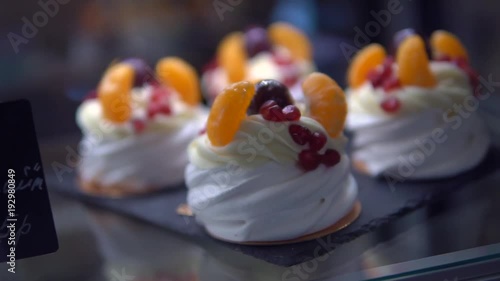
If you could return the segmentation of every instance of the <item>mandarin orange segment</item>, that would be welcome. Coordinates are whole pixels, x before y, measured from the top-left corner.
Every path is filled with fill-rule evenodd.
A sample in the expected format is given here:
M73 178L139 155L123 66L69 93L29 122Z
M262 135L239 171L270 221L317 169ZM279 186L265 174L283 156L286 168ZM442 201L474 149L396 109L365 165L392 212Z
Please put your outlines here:
M201 93L200 93L198 77L195 69L185 61L177 57L166 57L159 61L156 66L156 72L160 80L164 83L174 88L178 93L181 99L186 103L192 106L195 106L199 104L201 100Z
M269 38L273 45L281 46L288 49L293 59L298 60L304 60L311 61L312 57L312 47L309 40L305 34L298 29L291 25L283 22L277 22L269 26L268 30L268 34Z
M381 65L386 57L386 52L384 48L378 44L374 43L367 46L358 52L354 57L351 63L347 72L347 77L348 83L350 88L356 88L364 84L367 79L367 76L370 70L371 70L379 65Z
M468 56L466 48L462 44L458 38L453 34L449 32L442 30L436 30L431 36L430 40L430 44L433 55L434 58L438 58L443 55L452 58L465 58L468 62Z
M112 122L121 123L128 121L131 115L132 110L131 105L131 98L130 91L132 87L135 76L132 66L122 63L118 63L109 67L99 85L97 91L99 100L102 106L103 116Z
M253 84L247 81L243 81L227 86L220 95L218 95L213 104L207 122L206 133L213 146L224 146L230 143L234 138L239 128L241 123L246 117L246 112L255 93L255 88Z
M416 35L413 35L408 37L402 42L397 51L396 59L398 66L398 76L402 85L405 86L417 86L430 88L435 86L437 82L435 77L430 68L429 60L426 51L424 42L420 36Z
M309 104L310 117L321 123L329 135L334 138L340 136L343 130L347 114L347 105L345 95L343 91L335 81L326 75L321 73L316 72L309 75L302 84L302 88L305 96Z
M233 83L241 81L245 79L246 75L246 69L247 55L245 47L244 39L244 35L240 32L235 32L228 35L223 39L219 45L217 52L217 60L219 65L223 67L226 71L228 76L229 83Z

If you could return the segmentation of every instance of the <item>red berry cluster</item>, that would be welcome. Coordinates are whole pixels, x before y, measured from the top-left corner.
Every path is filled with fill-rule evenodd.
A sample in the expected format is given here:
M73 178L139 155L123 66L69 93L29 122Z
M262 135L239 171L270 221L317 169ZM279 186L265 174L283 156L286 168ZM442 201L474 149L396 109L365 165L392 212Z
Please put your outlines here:
M171 113L170 103L169 99L170 95L169 89L159 84L151 84L152 88L152 95L150 100L147 106L147 119L151 119L155 117L155 116L159 114L166 115L170 115ZM143 119L135 118L131 120L131 122L134 128L135 133L139 134L143 132L146 127L147 120Z
M289 127L289 133L294 141L295 142L300 145L304 145L309 144L309 148L302 150L299 154L299 166L306 171L310 171L316 169L321 164L331 167L339 163L341 157L338 151L331 149L327 149L324 154L319 154L319 152L325 145L327 141L326 135L321 132L312 132L306 127L296 124L291 124Z
M163 86L159 85L155 85L153 88L152 96L150 101L148 105L147 114L148 118L152 118L158 114L169 115L171 114L171 110L170 106L169 99L170 94L168 89Z
M452 58L448 56L442 56L438 58L437 57L436 61L441 61L450 62L454 64L460 68L468 75L469 81L474 90L474 94L477 95L479 90L479 76L477 72L471 67L466 59L462 57L458 58Z
M375 88L379 87L383 87L385 92L389 92L393 90L401 88L401 84L398 77L393 73L392 66L394 62L393 58L389 56L384 61L381 68L377 68L373 69L367 74L367 78L372 84Z
M384 60L381 68L372 69L368 74L367 78L372 84L375 88L379 87L383 88L385 93L389 93L394 90L401 88L401 84L398 77L395 74L392 69L392 64L394 63L394 59L390 56ZM398 112L401 106L401 104L397 97L393 96L388 96L390 97L385 98L380 105L383 110L388 113L392 114Z
M276 122L295 121L299 120L301 116L300 110L296 106L292 105L288 105L282 108L273 100L267 100L260 108L260 113L265 120Z

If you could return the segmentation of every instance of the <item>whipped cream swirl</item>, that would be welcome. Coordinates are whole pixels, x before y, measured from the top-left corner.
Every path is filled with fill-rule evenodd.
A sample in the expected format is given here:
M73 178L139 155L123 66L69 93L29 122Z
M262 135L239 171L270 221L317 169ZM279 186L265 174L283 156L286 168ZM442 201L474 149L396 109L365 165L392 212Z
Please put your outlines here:
M357 185L349 170L349 158L343 153L346 142L346 138L330 139L320 153L327 149L335 149L341 153L341 161L334 168L321 165L313 171L305 172L297 166L298 154L303 148L292 140L288 132L289 122L278 123L266 121L259 115L254 115L247 118L242 124L233 142L225 147L213 147L206 136L200 136L191 143L188 149L190 163L186 169L185 176L188 189L188 203L195 213L198 222L203 225L214 236L224 240L239 242L276 241L292 239L319 231L332 225L352 210L357 194ZM296 123L315 131L326 133L320 124L309 118L303 117Z
M456 175L477 165L485 156L490 140L487 130L476 112L477 107L472 107L468 104L473 98L467 75L459 68L449 62L432 62L430 66L437 79L438 83L435 88L406 87L387 93L381 88L373 88L369 81L356 90L348 90L349 114L347 121L347 128L354 132L353 145L353 161L369 174L374 176L385 174L406 179L429 179ZM379 106L387 95L397 96L402 105L397 114L388 114Z
M199 133L204 126L207 114L206 110L200 107L189 107L175 97L171 100L172 114L168 116L158 115L151 119L145 118L148 100L151 94L151 87L135 88L132 93L134 102L132 118L139 118L145 122L144 129L141 133L135 132L133 124L129 122L119 124L111 122L103 117L101 105L97 99L88 100L82 103L77 112L77 122L84 135L80 145L81 158L79 168L80 178L85 181L92 181L102 186L125 185L130 188L142 189L147 188L162 188L176 185L183 182L183 171L188 161L186 151L187 146Z

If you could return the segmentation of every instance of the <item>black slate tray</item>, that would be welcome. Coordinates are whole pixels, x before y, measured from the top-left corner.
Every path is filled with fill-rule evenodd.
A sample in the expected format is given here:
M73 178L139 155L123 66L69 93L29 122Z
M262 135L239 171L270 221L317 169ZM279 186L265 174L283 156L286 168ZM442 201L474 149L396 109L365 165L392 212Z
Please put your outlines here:
M375 179L353 172L359 186L359 199L363 207L363 211L358 219L345 229L321 238L322 241L328 241L328 247L321 247L320 255L334 251L336 247L348 243L353 240L436 200L492 173L500 164L500 150L492 148L482 163L477 167L456 177L434 181L407 181L389 185L385 178ZM202 227L198 226L192 217L179 216L176 212L176 208L186 201L186 190L184 186L178 189L159 192L145 196L117 199L101 198L84 194L77 188L75 180L67 180L59 183L55 177L47 176L49 187L64 194L94 205L102 207L143 220L158 226L172 230L198 241L213 239L205 233ZM280 266L292 266L313 259L319 241L314 240L295 244L275 246L246 246L216 241L220 244L231 249Z

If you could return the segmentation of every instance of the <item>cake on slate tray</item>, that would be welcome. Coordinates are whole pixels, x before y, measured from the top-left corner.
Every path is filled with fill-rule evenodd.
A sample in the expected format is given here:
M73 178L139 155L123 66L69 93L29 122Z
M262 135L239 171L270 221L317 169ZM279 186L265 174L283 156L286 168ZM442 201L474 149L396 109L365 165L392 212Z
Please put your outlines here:
M345 152L346 138L342 135L347 109L344 93L337 83L324 74L312 73L304 80L302 87L308 106L303 113L296 107L287 87L276 80L263 80L255 84L244 81L230 85L217 96L208 118L206 133L196 138L188 147L189 162L185 174L188 191L187 201L197 220L213 237L226 241L245 244L283 244L314 239L336 231L351 223L360 214L360 205L357 200L358 187L350 171L350 161Z
M90 193L112 196L143 193L164 188L175 187L183 182L183 171L187 162L186 148L189 142L197 136L204 125L208 111L201 106L198 80L195 70L183 60L170 56L159 61L155 72L149 69L145 62L139 59L128 59L110 66L105 73L95 93L81 104L77 112L77 122L83 133L80 152L82 158L78 169L80 185L83 190Z
M455 36L445 31L435 31L430 38L430 47L433 59L429 59L424 41L419 35L404 30L396 36L398 41L395 59L388 55L383 47L377 44L369 45L356 54L348 70L348 79L349 87L347 91L349 108L347 128L354 133L352 158L355 168L371 176L390 175L404 177L408 179L434 179L457 175L478 165L484 158L489 148L490 138L485 125L476 110L478 101L474 95L478 80L476 74L470 67L466 50Z

